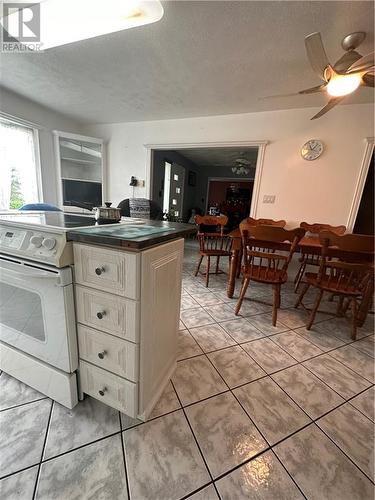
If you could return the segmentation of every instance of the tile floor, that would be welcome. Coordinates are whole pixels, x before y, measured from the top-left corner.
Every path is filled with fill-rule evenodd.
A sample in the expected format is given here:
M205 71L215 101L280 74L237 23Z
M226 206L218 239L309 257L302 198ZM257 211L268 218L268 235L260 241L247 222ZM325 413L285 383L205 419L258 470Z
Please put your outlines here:
M100 499L161 500L190 498L194 500L277 499L373 499L374 461L374 341L372 315L360 330L356 343L350 340L348 323L324 313L318 313L318 322L309 333L305 328L307 314L292 307L295 297L291 283L284 287L277 327L271 326L270 306L249 301L244 302L240 318L234 315L235 300L226 298L226 276L211 277L209 289L204 287L202 278L193 276L196 252L187 244L185 260L179 341L178 368L149 420L146 424L130 418L89 397L72 410L68 410L3 373L0 377L0 456L1 466L0 497L4 499ZM249 295L269 302L272 296L266 287L250 285ZM331 312L335 305L325 300L322 309Z

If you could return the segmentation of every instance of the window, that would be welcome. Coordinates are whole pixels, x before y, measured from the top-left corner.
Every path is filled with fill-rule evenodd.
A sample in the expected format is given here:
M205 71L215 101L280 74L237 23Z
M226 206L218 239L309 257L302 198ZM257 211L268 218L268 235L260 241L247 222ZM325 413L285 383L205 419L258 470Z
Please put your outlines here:
M20 208L23 204L30 203L35 203L41 201L41 191L38 140L38 130L28 126L8 120L0 116L0 209L4 210Z

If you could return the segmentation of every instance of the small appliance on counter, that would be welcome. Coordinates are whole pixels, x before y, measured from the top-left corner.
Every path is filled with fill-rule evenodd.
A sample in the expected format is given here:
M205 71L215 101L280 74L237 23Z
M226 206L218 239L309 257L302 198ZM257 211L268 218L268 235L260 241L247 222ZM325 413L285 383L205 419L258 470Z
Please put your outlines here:
M105 206L96 207L88 203L84 203L76 201L65 202L66 205L73 206L85 209L94 212L94 217L96 221L102 224L111 224L115 223L120 222L121 218L121 212L120 208L111 207L112 203L110 202L105 202Z

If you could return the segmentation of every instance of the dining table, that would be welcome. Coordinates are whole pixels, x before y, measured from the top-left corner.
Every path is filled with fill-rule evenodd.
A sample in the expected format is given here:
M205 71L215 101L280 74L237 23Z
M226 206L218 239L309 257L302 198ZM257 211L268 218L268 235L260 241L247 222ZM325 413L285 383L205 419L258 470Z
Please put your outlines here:
M242 250L242 239L239 227L227 234L232 239L231 250L231 256L227 286L227 297L233 298L236 282L236 278L239 276L243 251ZM313 234L309 233L304 235L299 242L297 246L297 252L301 252L313 255L321 255L322 246L318 234ZM352 262L366 262L373 266L374 258L374 254L367 252L356 252L340 251L332 247L330 252L332 257L340 258L344 260L346 259ZM366 293L362 300L358 310L358 326L362 326L366 318L372 303L374 291L374 283L372 280L372 286L368 288ZM292 242L286 241L277 245L281 251L288 251Z

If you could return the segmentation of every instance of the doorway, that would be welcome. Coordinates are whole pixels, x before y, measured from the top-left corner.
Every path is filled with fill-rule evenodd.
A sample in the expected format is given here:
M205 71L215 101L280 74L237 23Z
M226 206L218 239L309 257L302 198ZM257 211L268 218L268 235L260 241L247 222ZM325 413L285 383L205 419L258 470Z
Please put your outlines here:
M374 151L372 155L360 203L356 219L354 226L353 233L358 234L374 235Z

